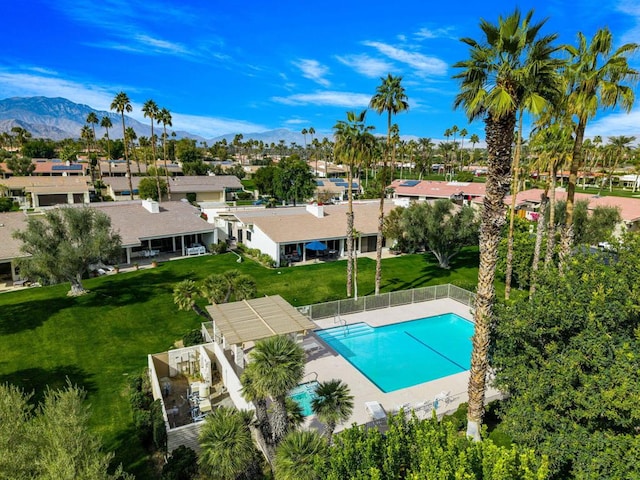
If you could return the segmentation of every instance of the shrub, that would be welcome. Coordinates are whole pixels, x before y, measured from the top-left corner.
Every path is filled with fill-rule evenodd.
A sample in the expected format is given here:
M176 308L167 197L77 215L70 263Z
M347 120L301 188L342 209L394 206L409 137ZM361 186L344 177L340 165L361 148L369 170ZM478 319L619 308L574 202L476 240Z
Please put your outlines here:
M184 335L182 339L183 341L183 347L187 347L203 343L203 339L201 331L198 329L193 329Z
M213 254L222 254L227 252L228 250L228 244L225 242L218 242L217 244L213 244L213 243L209 245L209 252Z
M474 178L474 174L472 172L468 171L461 171L457 173L456 177L456 181L468 183L473 182Z
M188 193L186 194L186 198L191 204L195 204L197 196L196 193Z
M452 424L454 429L458 431L465 429L467 420L468 404L466 403L461 403L455 413L445 416L442 420L443 422Z
M162 412L162 408L160 400L157 400L152 403L150 411L151 415L153 439L153 444L156 449L163 452L166 452L167 446L167 437L166 428Z
M249 192L243 191L239 191L237 192L236 193L236 198L239 200L248 200L253 199L253 194Z
M163 480L189 480L193 479L197 476L198 472L197 455L195 451L183 445L174 450L165 465L163 466L161 478Z
M7 212L13 210L16 205L17 207L17 205L16 201L15 203L12 198L4 197L0 197L0 212Z

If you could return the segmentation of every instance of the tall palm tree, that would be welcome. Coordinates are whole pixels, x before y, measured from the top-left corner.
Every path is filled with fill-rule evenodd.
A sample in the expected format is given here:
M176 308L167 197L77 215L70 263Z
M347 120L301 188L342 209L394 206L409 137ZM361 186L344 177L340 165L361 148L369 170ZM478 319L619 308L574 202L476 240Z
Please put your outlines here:
M353 195L352 188L354 171L358 171L361 164L370 156L376 142L371 132L374 127L365 125L366 115L366 109L358 114L354 112L347 112L347 121L339 121L333 126L335 139L334 150L337 161L347 166L348 201L347 218L347 282L346 286L347 296L351 296L352 291L354 256L354 228Z
M199 442L201 449L199 457L199 465L209 478L216 480L225 480L234 479L244 474L254 473L258 472L258 453L254 445L249 426L252 416L251 412L244 412L224 406L215 409L206 419L199 433Z
M381 260L383 239L384 213L384 201L386 193L387 183L386 173L391 147L391 136L392 116L409 109L408 98L402 85L402 76L393 76L389 73L386 77L381 78L381 83L376 89L375 95L371 98L369 106L379 114L387 112L387 148L385 157L383 163L383 173L380 180L380 201L379 206L376 253L375 295L379 295L381 280Z
M130 199L133 200L134 198L131 174L130 161L128 155L126 137L126 131L124 113L133 111L129 98L125 92L119 92L115 97L110 106L110 109L116 111L121 114L125 161L126 163L126 171L129 185Z
M200 290L196 283L192 280L187 279L176 284L173 290L173 299L179 310L187 311L188 310L192 310L199 315L209 321L211 321L211 318L207 312L197 305L196 300L200 293Z
M628 57L638 50L639 44L628 43L613 51L613 37L609 28L603 27L596 32L590 43L582 32L578 32L578 47L568 45L564 47L569 55L569 62L566 71L566 75L569 85L568 112L577 118L567 192L565 223L562 242L561 258L565 258L569 253L573 242L573 212L578 171L583 161L583 142L587 122L597 114L598 110L619 106L629 112L633 106L635 98L634 89L626 83L638 80L638 71L629 65Z
M429 173L431 172L432 160L434 144L431 138L424 137L419 139L420 153L421 153L420 157L419 180L422 180L423 173L425 170Z
M315 391L316 396L312 401L311 408L320 420L326 424L326 434L328 444L331 444L331 439L337 424L347 420L351 415L353 411L353 397L350 393L348 385L337 379L333 379L328 381L319 383Z
M150 119L151 131L151 137L152 154L153 158L152 162L155 172L155 177L158 194L158 201L161 201L161 189L159 177L159 169L157 168L156 137L154 134L154 122L160 111L154 100L150 99L143 104L142 110L144 117Z
M87 125L83 125L81 129L81 137L86 143L87 156L89 156L92 139L92 132L91 128Z
M316 430L304 430L289 433L277 450L275 462L275 476L276 480L321 480L316 471L316 466L326 457L326 444Z
M163 160L165 171L165 178L167 185L167 189L168 199L171 200L171 191L168 173L167 156L167 126L172 127L172 117L170 112L167 108L163 107L160 111L158 115L157 121L163 125L163 134L162 138L163 152Z
M459 127L457 125L453 125L451 128L451 134L453 137L453 152L456 166L459 162L458 161L458 151L456 139L456 136L459 131Z
M98 118L95 112L90 112L87 116L86 121L91 127L92 128L94 143L96 139L95 128L95 127L99 122Z
M474 316L475 330L472 340L472 353L468 392L469 404L468 411L467 436L480 441L480 429L483 415L491 328L493 321L493 307L495 300L494 279L502 225L505 221L504 197L508 190L510 182L512 149L517 111L521 103L522 78L529 78L542 63L549 61L553 49L548 48L556 35L538 38L539 31L545 22L531 24L532 10L524 18L517 9L506 18L500 17L496 25L481 19L480 26L484 39L479 42L470 38L461 39L470 47L469 59L455 63L454 67L462 70L454 76L461 81L460 91L455 100L455 108L463 107L470 121L480 118L484 119L488 154L488 170L485 195L481 217L480 238L480 264ZM552 78L540 77L540 84L544 85L553 82Z
M612 136L608 138L610 144L615 154L615 160L609 172L608 179L610 192L612 189L612 179L613 175L617 169L621 159L626 159L630 150L630 146L637 138L633 136L629 136L622 135L618 136Z
M304 374L304 351L294 340L287 336L274 336L257 342L250 354L250 364L254 374L254 379L256 387L259 391L268 393L272 400L273 413L271 418L272 440L273 445L277 446L283 439L290 428L287 420L286 399L288 394L301 380Z
M468 132L466 128L462 128L459 133L460 134L461 142L460 148L461 156L461 167L465 165L464 156L464 139L468 134Z
M268 393L263 391L259 390L256 381L256 377L255 368L253 368L254 363L249 363L242 374L241 379L243 397L254 404L255 408L256 419L255 424L262 437L266 445L270 446L273 438L267 408L267 401ZM270 452L270 457L273 457L273 452Z
M480 137L476 134L472 134L469 139L469 140L472 145L472 155L470 160L470 164L472 163L475 158L475 147L480 141Z
M112 128L113 125L111 119L107 116L103 116L100 122L100 126L104 128L105 128L105 135L107 139L107 159L110 164L111 160L110 143L109 132L109 128Z
M128 145L129 150L131 153L137 165L138 175L141 175L140 162L136 150L135 146L135 142L138 138L136 133L133 127L127 127L125 132L126 134L126 141Z

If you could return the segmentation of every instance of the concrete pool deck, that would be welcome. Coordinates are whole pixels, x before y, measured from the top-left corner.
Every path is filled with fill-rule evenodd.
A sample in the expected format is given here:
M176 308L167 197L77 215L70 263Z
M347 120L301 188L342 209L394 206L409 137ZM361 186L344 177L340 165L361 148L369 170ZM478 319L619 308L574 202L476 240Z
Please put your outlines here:
M354 407L353 414L347 422L337 427L336 432L354 423L362 424L372 421L365 408L365 402L378 401L388 413L396 412L403 404L406 410L425 402L432 402L442 392L450 392L447 402L439 400L436 412L439 416L445 413L455 411L459 404L467 401L468 371L460 373L389 393L384 393L345 359L314 334L309 334L320 347L308 352L304 382L315 380L322 381L340 379L349 386L354 399ZM442 299L380 309L340 316L340 323L336 323L336 319L328 318L314 321L320 329L332 328L344 323L349 324L364 322L374 327L448 313L454 313L471 321L473 317L468 306L451 299ZM494 389L487 389L486 399L499 398L500 392ZM308 423L312 426L319 426L319 422L312 417ZM416 365L416 368L428 368L428 365Z

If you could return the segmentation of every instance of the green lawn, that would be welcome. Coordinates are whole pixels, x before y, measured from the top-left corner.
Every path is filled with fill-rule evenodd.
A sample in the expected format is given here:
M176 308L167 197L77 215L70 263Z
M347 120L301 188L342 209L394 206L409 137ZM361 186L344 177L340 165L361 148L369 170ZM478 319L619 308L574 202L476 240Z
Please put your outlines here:
M116 452L116 460L139 479L152 478L147 456L137 440L132 425L127 393L128 379L146 367L147 354L165 351L188 330L199 326L201 319L192 312L179 312L172 300L172 290L175 283L188 278L199 280L210 274L236 268L254 277L258 285L258 296L280 294L296 307L345 297L345 262L320 263L301 267L267 269L248 259L239 265L233 253L217 256L207 256L163 263L157 268L97 278L85 281L90 293L78 298L67 298L68 284L24 290L0 295L0 383L9 382L35 393L36 401L47 387L57 388L64 385L67 378L87 391L91 406L93 427L103 438L106 448ZM440 270L431 255L407 255L383 261L383 292L444 283L454 283L471 289L477 281L478 250L472 248L463 251L454 261L451 270ZM373 294L375 260L359 259L359 295Z

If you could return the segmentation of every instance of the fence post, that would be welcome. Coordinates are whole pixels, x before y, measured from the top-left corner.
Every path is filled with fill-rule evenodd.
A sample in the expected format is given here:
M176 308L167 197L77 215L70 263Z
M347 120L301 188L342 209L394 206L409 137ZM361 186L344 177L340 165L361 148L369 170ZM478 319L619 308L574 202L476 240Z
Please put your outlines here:
M448 291L447 296L450 300L451 296L451 285L450 283L446 285L448 285Z

